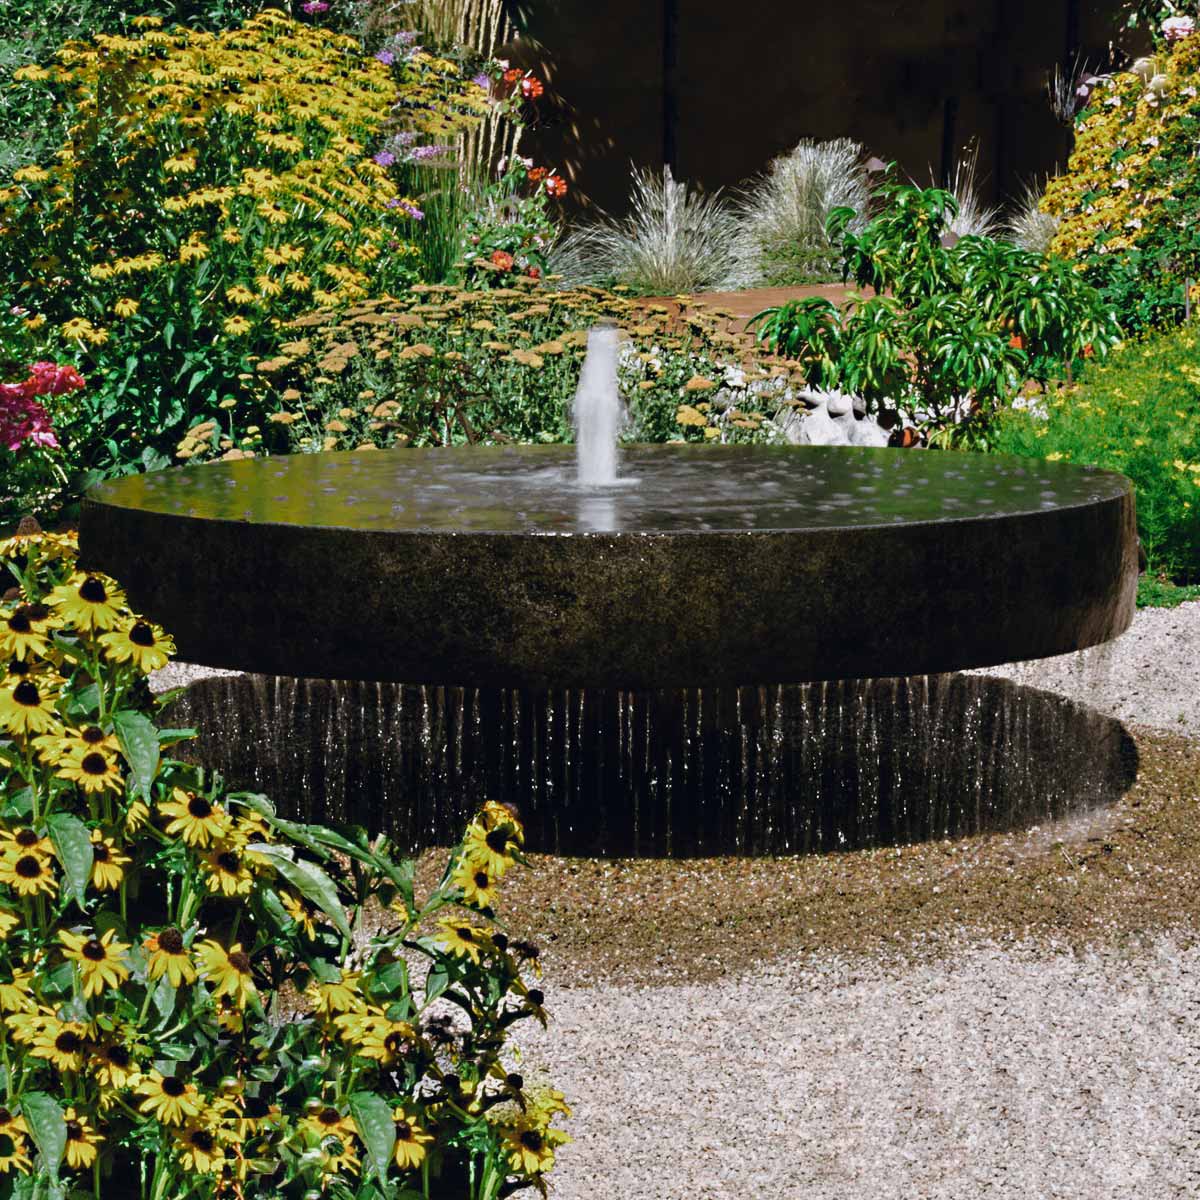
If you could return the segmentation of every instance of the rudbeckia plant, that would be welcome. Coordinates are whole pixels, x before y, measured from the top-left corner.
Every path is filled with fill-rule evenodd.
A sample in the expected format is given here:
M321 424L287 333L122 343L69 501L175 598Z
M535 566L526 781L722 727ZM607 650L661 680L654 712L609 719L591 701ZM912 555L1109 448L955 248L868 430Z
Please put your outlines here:
M79 565L73 536L43 533L30 523L0 545L0 566L11 585L0 606L0 1198L138 1197L142 1200L226 1197L285 1200L321 1195L343 1200L493 1200L529 1188L540 1189L566 1136L552 1122L569 1111L561 1093L518 1075L509 1033L523 1019L545 1020L536 946L506 938L494 916L501 880L522 858L522 824L508 808L488 802L467 830L432 895L416 898L412 862L395 857L387 841L360 830L288 822L261 795L227 790L220 778L181 756L191 731L160 727L172 695L154 696L145 678L175 650L168 633L133 610L116 581Z

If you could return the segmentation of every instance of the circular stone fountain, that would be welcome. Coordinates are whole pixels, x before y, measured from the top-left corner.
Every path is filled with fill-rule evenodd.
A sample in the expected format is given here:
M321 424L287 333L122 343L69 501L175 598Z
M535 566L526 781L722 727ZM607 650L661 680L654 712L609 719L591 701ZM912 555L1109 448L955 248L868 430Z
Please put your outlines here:
M1132 487L1120 474L982 455L824 447L666 445L618 448L617 330L594 328L574 405L577 445L357 452L237 461L130 477L95 488L83 505L82 562L119 577L135 606L170 625L183 660L251 673L192 686L179 713L205 731L198 752L237 786L261 786L303 817L331 816L384 828L409 848L454 840L469 813L484 797L519 804L532 848L574 853L789 853L960 834L1063 815L1114 796L1128 782L1129 744L1117 723L1022 688L937 674L1082 649L1121 634L1134 615L1137 555Z
M1099 470L999 456L841 447L667 445L625 448L615 486L579 488L568 447L538 446L349 452L238 461L131 476L96 487L84 502L81 539L85 561L122 580L134 604L170 625L184 661L273 675L515 688L653 688L764 684L935 673L1053 655L1097 644L1122 633L1133 617L1138 569L1133 494L1126 477Z

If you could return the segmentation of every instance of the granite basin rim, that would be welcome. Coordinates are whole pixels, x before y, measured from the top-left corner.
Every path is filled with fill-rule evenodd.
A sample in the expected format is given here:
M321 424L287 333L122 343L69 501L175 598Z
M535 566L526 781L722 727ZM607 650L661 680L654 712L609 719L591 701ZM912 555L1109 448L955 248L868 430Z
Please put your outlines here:
M120 580L134 606L173 632L181 660L261 674L512 688L599 687L636 689L761 684L928 674L1048 656L1091 646L1121 634L1133 618L1138 560L1132 488L1124 478L1103 471L1098 496L1026 512L977 512L936 519L784 528L529 530L419 528L392 530L157 512L93 495L84 500L81 562Z

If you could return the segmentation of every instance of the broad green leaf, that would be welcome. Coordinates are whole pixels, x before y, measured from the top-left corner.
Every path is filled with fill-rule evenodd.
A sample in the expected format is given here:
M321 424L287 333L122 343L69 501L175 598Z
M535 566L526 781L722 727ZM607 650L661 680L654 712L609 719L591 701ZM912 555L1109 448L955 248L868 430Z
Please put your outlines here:
M131 710L123 710L113 714L113 723L125 757L131 768L135 789L148 804L151 796L151 786L159 764L159 744L157 730L153 723L141 713Z
M439 963L432 966L427 975L425 992L427 1006L443 994L450 985L450 978L443 965Z
M327 874L314 864L301 860L292 860L285 848L267 844L256 844L253 849L255 853L269 858L282 877L306 898L324 912L343 936L349 938L351 933L347 916L338 897L337 887Z
M381 1182L385 1180L396 1140L395 1122L391 1108L383 1098L373 1092L359 1091L350 1096L350 1110L360 1135L366 1147L368 1159L372 1168Z
M48 829L57 854L62 864L68 886L81 909L85 908L87 887L92 872L94 857L89 831L79 818L70 813L53 813L47 820Z
M52 1179L57 1181L59 1168L65 1153L67 1138L66 1122L58 1102L49 1095L39 1092L27 1092L21 1098L21 1112L33 1140Z

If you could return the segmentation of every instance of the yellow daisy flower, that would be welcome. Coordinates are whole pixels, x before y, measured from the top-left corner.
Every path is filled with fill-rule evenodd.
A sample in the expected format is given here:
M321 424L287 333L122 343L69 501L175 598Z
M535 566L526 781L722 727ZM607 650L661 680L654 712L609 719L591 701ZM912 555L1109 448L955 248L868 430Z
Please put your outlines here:
M126 1046L117 1041L105 1040L93 1048L90 1062L95 1077L102 1087L117 1089L125 1089L138 1077L138 1069L131 1050Z
M46 599L56 608L61 618L82 630L112 629L117 625L123 611L128 608L124 593L110 578L97 573L76 572L65 583L53 589Z
M43 604L21 604L9 613L0 615L0 657L13 658L22 661L28 658L43 657L47 654L51 611Z
M76 730L68 730L64 732L40 735L34 739L34 744L43 760L49 764L57 766L70 759L78 759L94 751L112 755L120 753L120 743L114 734L106 734L99 726L92 725Z
M494 908L498 901L498 895L495 889L497 879L482 865L463 857L456 865L451 875L451 883L462 891L465 903L481 909Z
M131 298L126 297L117 300L113 307L113 311L116 316L122 318L126 318L134 316L139 311L139 302Z
M22 1133L0 1130L0 1174L7 1174L13 1171L22 1174L29 1174L32 1169L32 1162L29 1151L29 1145ZM0 1112L7 1112L7 1109L0 1109Z
M99 1147L103 1139L92 1127L86 1116L77 1113L74 1107L68 1107L64 1114L67 1135L66 1146L66 1159L68 1166L78 1169L90 1168L97 1157Z
M54 706L60 696L56 684L60 681L44 678L17 677L13 683L0 688L0 729L24 735L48 732L59 728L59 716Z
M177 787L172 790L172 800L159 803L159 810L172 819L167 825L165 831L170 836L180 835L186 844L203 848L223 839L229 831L230 823L228 815L219 805L215 805L205 798L185 791Z
M209 1126L196 1121L190 1121L182 1128L174 1132L180 1160L186 1170L202 1174L215 1174L220 1172L225 1164L224 1152L213 1129Z
M166 974L171 986L178 988L186 983L193 983L197 977L197 972L180 931L175 928L167 928L149 938L144 944L149 955L148 976L150 980L155 980Z
M314 1002L317 1012L328 1019L335 1013L348 1012L362 1007L363 999L360 986L361 972L349 971L342 971L340 980L334 982L310 984L305 995Z
M201 978L214 985L213 996L218 997L228 997L237 1009L243 1009L250 998L256 995L250 958L240 943L236 943L227 951L214 939L207 939L195 949Z
M305 934L309 940L316 940L315 911L300 898L284 891L280 895L281 903L291 919Z
M40 1022L32 1038L30 1052L33 1057L41 1058L53 1064L58 1070L77 1072L82 1069L86 1044L86 1026L76 1022L64 1022L52 1016Z
M30 971L15 970L11 980L5 983L0 981L0 1011L8 1013L29 1013L37 1009L33 993L34 972Z
M354 1122L349 1115L342 1115L335 1107L327 1106L297 1121L298 1127L314 1134L320 1138L335 1137L348 1144L356 1133Z
M508 1152L510 1165L515 1170L527 1175L538 1175L548 1171L554 1166L553 1139L549 1130L538 1127L532 1120L526 1118L503 1130L503 1139Z
M510 826L498 825L488 830L474 823L468 827L464 841L463 854L466 861L483 869L495 880L499 880L515 861L509 850L516 844L510 836Z
M117 662L132 661L137 668L147 674L164 667L175 650L173 639L158 626L143 620L137 620L125 628L119 628L101 635L99 640L105 648L107 656Z
M223 323L223 328L226 333L235 336L240 336L249 332L252 327L249 321L239 315L235 315L225 319Z
M52 896L57 893L58 884L51 866L46 860L35 854L14 855L8 852L0 858L0 883L6 884L23 897L41 894Z
M65 947L64 957L76 963L83 985L84 996L89 997L98 995L109 987L117 988L131 975L124 956L130 945L115 941L115 930L109 929L98 939L92 936L60 931L59 939Z
M0 831L0 855L16 857L26 854L35 855L48 864L53 860L55 853L50 839L37 833L34 829L27 827L20 827L11 831Z
M249 894L253 887L254 877L246 865L246 859L233 844L224 845L217 843L210 852L200 858L200 868L209 891L229 897Z
M108 838L104 837L100 830L92 830L93 867L91 877L92 885L101 891L115 890L119 887L125 871L131 860Z
M20 918L16 913L4 907L0 907L0 941L7 940L8 936L20 925Z
M226 297L231 303L244 304L251 304L255 302L257 298L253 292L239 284L226 289Z
M457 957L466 957L476 964L480 961L481 950L487 946L490 940L487 931L448 917L439 922L439 936L435 941L439 946Z
M111 790L121 792L124 787L124 778L119 762L115 757L98 750L92 750L82 756L68 758L56 773L58 777L72 781L86 792L95 793Z
M155 1068L143 1075L137 1089L137 1094L145 1098L139 1105L139 1111L153 1115L160 1123L167 1125L182 1125L189 1119L198 1117L203 1110L203 1104L198 1091L193 1084L184 1082L175 1076L164 1076Z
M412 1170L420 1167L426 1156L426 1147L435 1139L411 1119L406 1117L396 1122L396 1140L394 1154L394 1161L401 1170Z

